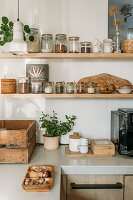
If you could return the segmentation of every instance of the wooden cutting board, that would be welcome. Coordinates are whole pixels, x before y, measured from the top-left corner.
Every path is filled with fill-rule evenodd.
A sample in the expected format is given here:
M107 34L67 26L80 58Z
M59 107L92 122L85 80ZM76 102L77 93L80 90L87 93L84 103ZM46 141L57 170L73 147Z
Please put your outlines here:
M69 146L68 145L65 149L65 153L67 158L101 158L108 157L112 157L115 155L109 155L111 154L107 155L94 155L89 145L88 153L86 154L82 154L79 152L72 152L69 150Z

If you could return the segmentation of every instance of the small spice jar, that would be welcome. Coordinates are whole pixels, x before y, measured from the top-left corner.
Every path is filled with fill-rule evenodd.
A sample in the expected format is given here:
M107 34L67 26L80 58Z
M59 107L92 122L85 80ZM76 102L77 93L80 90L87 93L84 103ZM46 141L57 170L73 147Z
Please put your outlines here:
M57 94L63 94L64 92L65 86L65 82L56 82L56 84L55 89Z
M87 90L89 94L94 94L95 92L95 84L93 82L88 84L88 89Z
M74 92L75 83L73 82L67 82L66 89L66 93L69 94L73 94Z
M41 52L48 53L52 53L53 51L53 38L52 34L44 34L42 35L41 46Z
M69 53L79 53L79 37L74 37L76 36L72 37L69 37Z
M27 47L28 52L35 53L39 52L40 50L40 37L39 30L36 28L31 28L30 31L31 32L26 35Z
M22 94L26 94L29 93L29 78L27 77L19 77L18 80L18 92Z
M81 94L84 93L85 93L85 83L83 82L78 82L77 85L77 93Z
M36 81L31 81L31 92L34 93L42 93L42 82Z
M55 38L55 53L67 53L67 38L65 34L57 34Z
M44 93L49 94L53 93L53 82L46 82L44 85L44 91L43 89Z
M81 53L90 53L91 49L91 42L83 42L79 43L81 44Z

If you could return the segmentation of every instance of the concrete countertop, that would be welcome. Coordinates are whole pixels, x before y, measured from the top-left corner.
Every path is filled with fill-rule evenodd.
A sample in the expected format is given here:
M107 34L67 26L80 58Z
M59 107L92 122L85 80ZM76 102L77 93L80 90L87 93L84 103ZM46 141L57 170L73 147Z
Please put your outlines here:
M76 158L65 158L65 146L61 145L59 149L55 151L48 151L44 150L43 146L36 146L36 147L29 164L0 164L0 180L1 184L0 191L0 200L32 200L60 200L60 185L61 173L64 174L133 174L133 158L122 156L118 154L112 158ZM22 189L22 183L27 170L30 165L48 165L46 164L55 166L55 174L54 187L48 192L41 192L37 193L27 192Z

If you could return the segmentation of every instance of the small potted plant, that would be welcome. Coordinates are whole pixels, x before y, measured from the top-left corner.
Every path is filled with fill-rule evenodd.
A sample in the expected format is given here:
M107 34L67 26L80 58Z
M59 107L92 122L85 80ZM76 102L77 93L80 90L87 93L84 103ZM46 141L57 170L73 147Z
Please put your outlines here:
M66 120L65 122L61 121L57 118L57 113L55 113L54 110L52 115L42 113L42 115L40 119L41 127L45 129L44 140L44 148L47 150L56 150L59 146L59 138L61 135L65 135L67 133L71 131L74 125L74 122L76 118L74 115L70 116L65 115Z

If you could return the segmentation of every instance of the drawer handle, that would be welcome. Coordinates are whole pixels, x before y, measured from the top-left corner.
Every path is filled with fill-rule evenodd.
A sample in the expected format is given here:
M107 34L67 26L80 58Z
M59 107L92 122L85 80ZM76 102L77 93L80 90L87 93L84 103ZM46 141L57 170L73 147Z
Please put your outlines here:
M70 186L71 184L71 189L122 189L123 187L121 183L111 184L79 184L71 183Z

